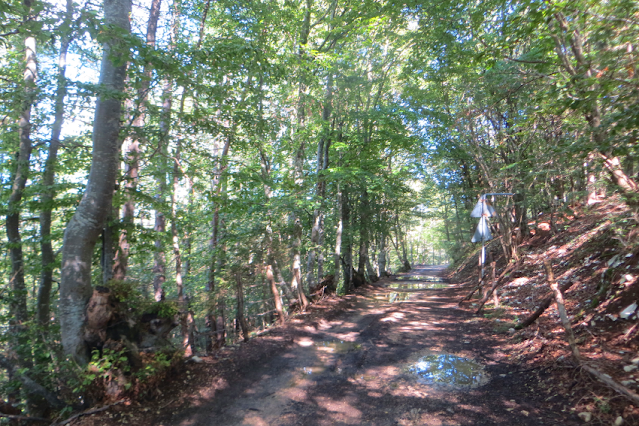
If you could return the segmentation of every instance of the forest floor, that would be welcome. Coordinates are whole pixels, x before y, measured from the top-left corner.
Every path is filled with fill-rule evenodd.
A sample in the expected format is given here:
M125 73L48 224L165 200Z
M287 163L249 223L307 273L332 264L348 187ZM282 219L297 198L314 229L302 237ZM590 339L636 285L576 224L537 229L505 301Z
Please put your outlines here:
M411 272L385 278L344 297L329 296L312 305L307 312L292 316L284 326L276 326L245 343L233 345L195 362L186 362L144 400L127 402L75 421L71 424L85 426L132 424L143 426L241 425L543 425L639 425L639 409L574 364L554 305L529 327L516 331L514 327L536 309L549 292L542 260L550 259L559 284L574 283L565 293L566 305L584 361L636 392L639 386L639 321L636 315L620 315L630 303L638 301L639 259L636 231L628 212L614 203L555 218L551 225L537 217L535 232L520 245L522 262L500 281L498 307L489 304L477 315L478 298L459 303L477 282L477 253L453 272L439 266L417 266ZM487 247L497 259L497 277L506 269L496 241Z
M246 343L226 349L214 357L203 357L204 363L188 363L181 374L159 392L157 400L113 407L109 411L80 419L78 425L127 424L165 426L176 425L499 425L580 424L569 408L569 400L556 393L549 399L545 380L552 377L553 371L543 364L531 365L509 358L512 336L495 326L494 322L457 306L465 288L442 282L444 267L418 266L409 273L384 279L375 285L358 289L354 295L328 298L313 306L308 313L295 316L288 323ZM431 366L437 367L432 375L426 370Z

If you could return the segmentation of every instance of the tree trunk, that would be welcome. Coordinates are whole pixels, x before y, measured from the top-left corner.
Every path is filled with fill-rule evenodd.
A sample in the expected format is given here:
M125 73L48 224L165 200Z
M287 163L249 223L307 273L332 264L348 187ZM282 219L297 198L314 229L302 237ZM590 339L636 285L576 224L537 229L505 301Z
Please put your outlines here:
M293 291L296 291L299 302L303 311L308 307L308 300L304 291L302 279L301 266L301 253L300 255L302 232L302 227L299 218L294 218L293 245L292 243L293 259L293 263L292 268L293 272L293 276L291 284Z
M344 292L349 293L352 289L353 280L352 253L352 240L350 218L350 202L347 188L344 188L342 192L342 215L341 217L344 228L345 240L342 263L344 274Z
M123 93L126 73L127 61L118 61L118 66L111 62L112 51L119 50L117 46L118 40L112 37L104 43L100 79L100 85L106 90L102 92L121 95L108 97L104 94L97 98L93 131L93 151L91 168L85 193L65 231L63 247L60 294L60 310L61 338L65 353L72 356L81 366L88 362L88 352L83 338L84 316L85 305L92 293L91 284L91 267L93 250L111 206L115 179L119 158L119 135L122 107L120 98ZM120 28L122 33L128 34L130 30L129 17L131 10L131 0L104 0L104 20L106 24Z
M153 288L154 300L158 302L164 299L164 284L166 280L166 258L164 246L166 227L166 218L161 206L164 204L167 185L165 171L167 169L165 158L168 157L167 150L172 108L172 82L168 79L164 84L162 97L163 101L162 110L162 115L159 126L161 135L160 134L158 150L160 153L160 161L159 170L156 175L157 191L155 198L157 206L155 210L154 227L155 236L154 247Z
M333 257L334 261L334 278L335 286L339 285L341 272L341 252L342 238L343 228L342 205L342 195L338 183L337 194L337 212L338 222L336 227L335 248Z
M55 169L57 161L57 154L60 143L60 136L64 118L64 99L67 91L66 72L66 60L70 39L70 27L73 16L73 4L72 0L67 0L65 18L62 29L57 80L57 85L54 109L54 120L49 148L42 179L43 189L41 196L42 200L42 208L40 214L40 226L42 261L42 270L37 299L37 321L42 326L47 326L50 319L50 296L53 279L53 270L55 262L55 256L51 242L51 229L53 202L55 195Z
M386 236L383 231L380 236L380 242L378 262L379 264L379 273L380 277L384 277L388 275L387 272L387 267L386 262L387 258L386 247Z
M207 351L211 351L224 340L217 339L217 344L213 344L213 330L217 328L217 311L215 278L218 259L218 253L220 217L220 205L219 198L224 187L225 178L224 174L227 167L228 155L232 140L232 135L229 135L225 140L222 150L218 158L215 172L211 184L211 192L217 199L212 200L213 208L213 218L211 224L211 237L209 242L209 246L211 254L207 286L209 302L209 310L207 313L207 321L212 333L208 336L206 345Z
M11 266L11 273L9 279L9 283L12 293L10 308L11 322L19 328L28 319L27 304L27 291L24 278L24 264L20 226L21 204L29 173L29 163L32 149L31 136L31 114L32 104L35 99L35 83L37 70L36 55L36 38L27 34L24 40L25 56L25 66L23 76L23 83L25 94L25 99L22 104L19 120L19 143L14 170L11 177L12 185L7 207L6 228ZM25 2L25 6L29 9L30 3Z
M175 260L175 276L179 313L180 328L182 339L182 346L185 350L184 356L188 357L193 355L193 345L189 338L187 319L188 315L188 307L184 289L182 263L182 255L179 242L179 236L177 224L177 191L179 190L180 168L181 142L178 139L174 158L173 177L173 188L171 196L171 228L173 252Z
M246 343L249 339L249 335L250 331L249 325L244 315L244 299L243 286L241 274L238 270L235 275L236 281L236 288L237 310L237 319L241 328L243 339Z
M134 195L137 188L139 177L140 140L139 130L143 128L146 114L146 105L153 68L151 64L145 64L137 96L137 105L132 126L135 134L125 142L125 190L126 200L122 210L122 221L123 227L120 234L114 265L113 279L124 280L127 274L130 245L128 239L128 233L133 226L135 208ZM152 0L147 25L146 44L150 47L155 47L157 25L160 13L161 0Z
M282 326L285 321L285 316L282 305L281 299L276 284L271 264L266 264L266 278L269 284L273 298L276 311L278 315L278 321Z

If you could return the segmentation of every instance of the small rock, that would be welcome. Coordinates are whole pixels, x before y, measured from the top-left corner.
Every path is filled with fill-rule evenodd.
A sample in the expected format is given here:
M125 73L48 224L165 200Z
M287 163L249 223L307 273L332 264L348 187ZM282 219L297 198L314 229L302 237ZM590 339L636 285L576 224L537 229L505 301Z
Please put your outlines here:
M639 364L639 357L635 358L630 361L634 364Z
M580 412L582 413L578 413L578 417L584 420L584 422L590 422L592 418L592 414L589 412Z
M621 426L624 422L624 418L623 420L622 416L618 416L615 420L614 425L617 426Z
M521 412L524 416L528 417L530 413L528 411L524 410L521 411Z
M508 333L513 334L517 331L513 328L509 328L508 331Z
M454 410L453 409L449 407L449 408L446 409L449 413L454 414Z
M624 371L626 372L630 372L637 369L638 368L637 365L633 364L632 365L628 365L623 367Z
M196 356L192 356L189 360L192 362L197 363L199 364L205 362L200 357Z
M634 301L631 305L627 306L624 310L620 312L619 317L626 319L632 316L636 310L637 308L637 303Z
M623 380L625 381L621 381L621 384L625 386L630 386L634 384L636 382L633 380Z

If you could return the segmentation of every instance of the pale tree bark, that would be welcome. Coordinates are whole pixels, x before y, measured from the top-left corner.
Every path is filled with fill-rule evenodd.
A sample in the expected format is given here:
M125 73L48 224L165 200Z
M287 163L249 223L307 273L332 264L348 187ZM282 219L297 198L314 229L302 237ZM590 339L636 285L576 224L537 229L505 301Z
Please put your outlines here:
M326 184L324 173L328 168L329 164L329 151L331 143L331 129L330 120L332 112L332 92L333 76L330 72L327 79L326 90L324 100L324 106L322 112L322 119L323 127L317 150L317 163L316 170L317 174L316 195L315 193L317 207L314 212L313 226L311 232L311 246L308 253L307 264L307 281L310 289L323 279L323 266L324 260L322 247L323 243L324 229L324 214L322 206L324 201ZM315 273L315 266L317 266L317 273Z
M54 109L54 123L42 180L43 190L41 195L42 201L42 208L40 214L40 225L42 261L42 270L37 299L37 320L40 325L44 326L48 325L50 318L50 297L53 280L53 270L55 262L55 256L51 242L51 229L53 202L55 195L55 171L57 160L57 155L60 143L60 136L64 118L64 99L67 93L66 68L66 59L71 37L71 24L74 8L72 0L67 0L65 18L61 30L60 49L58 65L57 85Z
M35 83L37 71L36 52L36 38L28 34L24 39L25 57L25 66L23 74L23 85L25 93L25 99L22 104L19 120L19 144L15 162L15 167L11 177L12 184L8 202L8 210L5 221L11 265L11 270L9 282L13 296L10 305L11 323L19 330L28 318L27 303L27 291L24 278L24 264L20 226L20 219L23 196L29 174L29 163L32 149L31 136L31 113L32 105L35 99ZM25 6L29 9L30 3L25 2Z
M5 222L11 266L9 281L9 287L11 291L11 297L9 305L9 345L7 353L11 358L11 364L20 369L30 369L33 365L33 360L26 323L28 319L27 291L25 280L23 251L20 226L22 206L22 200L29 175L29 163L32 149L31 136L31 111L35 98L37 69L36 54L36 39L28 33L24 39L25 60L23 75L24 100L22 101L18 124L18 138L19 142L11 177L11 190L9 197ZM41 415L44 405L36 392L23 380L22 387L25 392L28 410L35 415ZM8 369L8 378L12 379L24 377ZM26 12L25 21L30 13L30 2L24 1Z
M85 305L92 293L91 282L91 267L93 250L111 207L114 185L119 158L119 136L122 107L119 97L101 95L97 98L93 131L93 151L91 168L86 189L81 201L65 231L63 245L60 292L60 308L61 338L65 353L72 356L78 363L85 364L88 360L88 353L83 337L83 330L85 322ZM100 76L100 85L105 88L105 92L115 94L123 94L126 73L127 61L118 60L116 65L112 61L115 57L127 54L127 48L113 35L103 44L103 55ZM129 15L131 11L131 0L104 0L104 20L107 25L119 28L118 33L128 34L130 30Z
M341 267L341 251L343 228L342 205L342 194L340 189L340 185L338 183L337 190L337 212L338 222L336 228L335 247L333 256L334 264L334 281L336 286L340 283Z
M293 275L291 285L292 289L296 292L299 303L304 311L308 306L308 300L304 291L302 279L301 266L301 247L302 231L303 233L301 222L298 217L293 217L293 228L294 226L293 235L292 249L293 255L293 263L292 267Z
M164 286L166 279L166 256L164 247L166 228L166 218L163 210L166 197L167 186L166 173L168 166L166 162L168 155L168 142L171 125L173 96L173 83L172 79L165 79L162 93L162 111L159 125L160 131L160 137L158 143L158 149L160 161L159 169L155 177L157 188L155 198L156 206L154 214L154 230L155 234L154 249L153 288L154 299L157 303L165 298ZM170 50L174 48L179 28L178 10L174 6L172 21ZM156 29L154 27L152 32L154 38ZM153 25L157 26L157 19ZM159 12L160 3L157 7Z
M271 265L267 263L266 268L266 278L273 297L275 309L278 315L278 321L282 326L285 321L285 315L282 304L278 289L277 290L276 282Z
M173 178L173 189L171 195L171 231L173 252L175 263L175 277L178 303L180 328L182 339L182 345L185 351L184 355L187 357L193 355L193 342L189 340L188 317L188 308L184 290L182 262L182 255L180 247L177 220L177 191L179 190L180 170L181 141L178 140L174 157Z
M207 321L212 334L207 337L207 350L211 351L224 345L225 341L223 331L218 332L218 321L220 306L218 302L215 281L218 262L220 215L220 204L219 199L225 186L225 173L228 162L228 156L232 141L232 133L225 138L221 152L218 156L216 168L211 184L211 192L218 199L213 202L213 218L211 224L211 236L209 244L211 254L207 287L209 302L209 310L207 314ZM213 337L214 332L216 336L215 343L213 343ZM222 330L224 327L224 321L222 321Z
M268 282L269 282L280 324L285 323L285 314L282 307L281 297L275 282L274 271L276 267L276 262L273 245L273 232L270 224L267 224L265 231L265 238L267 254L266 277ZM259 146L261 164L262 178L264 182L263 188L267 207L269 204L272 193L272 189L268 183L270 180L270 164L262 146ZM270 218L271 214L270 209L267 213L267 217Z
M303 63L306 57L306 49L310 32L310 25L312 0L305 0L305 9L304 16L300 32L300 38L297 55L299 63L298 70L299 74L298 81L298 93L296 117L296 129L298 142L292 162L296 192L296 196L301 196L304 176L303 170L305 150L305 142L303 134L303 128L306 124L306 114L305 110L306 106L305 97L306 84L304 74L305 68ZM301 261L301 246L302 228L300 219L297 217L296 212L292 212L290 219L294 227L293 245L292 249L293 259L292 265L293 277L292 284L293 290L297 289L298 297L303 310L305 310L308 304L302 278ZM297 233L299 229L299 238Z
M130 245L128 239L128 233L133 222L135 209L134 194L137 188L139 176L140 137L137 133L144 125L146 114L146 105L153 68L152 64L145 64L137 96L137 109L134 113L133 128L136 133L125 141L125 184L126 200L122 210L122 218L123 228L120 234L117 250L113 267L113 279L124 280L127 274ZM147 23L146 44L150 47L155 47L156 39L157 25L160 13L161 0L152 0L149 16Z
M156 175L157 192L155 198L156 205L154 217L154 231L156 235L154 243L153 291L155 301L158 302L164 299L164 284L166 280L166 257L164 249L164 236L166 232L166 219L162 205L165 201L167 186L165 170L167 166L165 159L168 156L167 149L170 126L172 102L172 89L173 85L171 81L167 80L164 84L163 93L162 117L160 123L160 134L158 150L160 154L160 169Z
M387 270L387 260L386 235L384 231L381 232L380 239L379 256L378 260L379 266L379 273L380 277L384 277L388 275Z
M351 291L353 286L353 265L352 260L353 240L351 232L351 209L349 196L349 192L347 188L343 188L341 196L341 217L345 235L346 235L342 259L342 265L344 273L344 291L347 293Z

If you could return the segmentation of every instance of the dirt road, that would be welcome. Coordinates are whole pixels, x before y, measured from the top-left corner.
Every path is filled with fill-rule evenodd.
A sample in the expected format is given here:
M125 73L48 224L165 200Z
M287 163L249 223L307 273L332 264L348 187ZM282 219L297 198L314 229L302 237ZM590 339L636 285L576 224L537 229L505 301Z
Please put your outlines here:
M386 280L351 297L349 307L332 316L322 317L310 322L294 318L302 325L288 334L289 343L285 349L242 368L235 377L217 388L213 395L201 395L190 406L163 420L163 426L212 425L505 425L579 424L565 409L560 395L549 398L538 389L538 380L530 380L530 370L509 363L507 355L500 351L499 344L504 337L467 311L457 307L459 290L441 280L443 267L418 267L409 274Z

